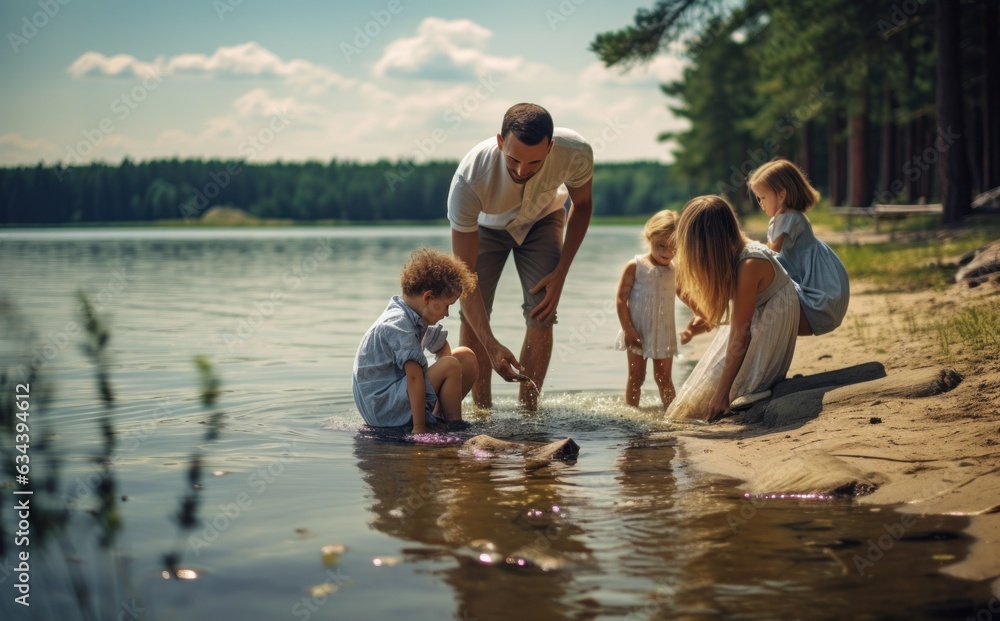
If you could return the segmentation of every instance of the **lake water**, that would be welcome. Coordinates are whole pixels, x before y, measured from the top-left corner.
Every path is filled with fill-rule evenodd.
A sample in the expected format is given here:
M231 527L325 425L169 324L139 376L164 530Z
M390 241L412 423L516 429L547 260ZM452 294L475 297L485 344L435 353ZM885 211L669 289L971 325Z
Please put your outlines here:
M639 413L621 406L626 361L612 347L618 326L612 302L621 268L639 249L639 227L593 227L575 262L559 308L556 345L538 414L518 412L515 387L494 379L494 411L469 413L474 432L517 441L549 441L571 436L582 448L578 459L527 471L518 457L476 458L450 447L412 446L361 439L349 382L353 357L362 334L398 290L398 271L412 249L425 245L448 248L448 231L442 228L145 229L0 231L0 291L21 318L3 325L4 366L33 358L42 371L32 386L32 483L42 503L41 479L59 458L59 493L74 509L61 547L32 540L28 548L14 547L11 489L2 489L5 567L0 571L0 619L458 619L486 621L496 619L963 619L988 606L987 586L951 579L937 570L968 553L963 517L921 516L906 522L889 508L862 507L846 500L747 500L731 482L698 475L677 455L670 429L649 430L660 419L651 371ZM100 480L102 406L92 363L84 356L75 291L88 292L110 328L109 355L117 447L111 459L121 523L112 555L100 549L94 510ZM498 290L494 326L499 339L516 352L523 334L519 289L511 262ZM207 355L224 384L217 408L225 413L217 440L205 438L210 412L200 402L195 355ZM197 527L183 532L175 520L194 453L203 456ZM26 548L32 559L30 609L15 604L15 554ZM164 578L162 558L177 549L186 580ZM96 615L81 614L70 579L82 580ZM682 354L673 371L678 386L694 364ZM13 430L3 429L5 460L13 453ZM31 345L13 326L33 328ZM38 447L46 430L54 433L47 450ZM456 342L457 317L444 320ZM9 365L4 400L13 391Z

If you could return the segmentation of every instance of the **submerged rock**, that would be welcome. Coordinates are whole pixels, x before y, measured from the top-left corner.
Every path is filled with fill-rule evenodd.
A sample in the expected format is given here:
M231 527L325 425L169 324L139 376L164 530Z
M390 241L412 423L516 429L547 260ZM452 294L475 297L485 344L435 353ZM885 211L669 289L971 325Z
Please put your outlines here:
M567 438L546 444L537 442L509 442L481 434L470 439L465 442L460 452L481 458L509 454L522 455L525 460L525 469L532 470L543 466L554 460L568 460L575 459L578 455L581 448L571 439Z

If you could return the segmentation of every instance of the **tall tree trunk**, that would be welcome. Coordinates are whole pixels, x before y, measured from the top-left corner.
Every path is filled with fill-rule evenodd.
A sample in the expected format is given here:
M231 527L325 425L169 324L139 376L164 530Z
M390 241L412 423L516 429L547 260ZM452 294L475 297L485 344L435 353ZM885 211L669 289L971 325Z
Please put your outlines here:
M954 223L961 219L969 209L971 201L971 191L969 179L969 167L966 158L966 141L963 114L963 99L961 75L960 22L960 4L952 0L938 0L936 26L937 60L937 87L936 92L938 135L933 143L940 150L939 167L943 213L942 221L946 224Z
M919 178L918 202L926 202L934 193L934 178L938 165L938 161L932 162L925 154L930 154L928 149L933 149L933 145L935 134L935 122L926 117L921 124L921 132L916 145L915 160L918 164L918 168L921 172ZM922 170L925 165L928 169L926 171Z
M890 89L886 87L885 94L885 118L881 127L881 135L880 194L883 198L894 198L897 192L891 188L898 179L895 159L896 149L896 126L893 120L894 104L892 93Z
M907 186L902 168L903 164L906 160L906 140L909 133L909 123L901 125L894 121L895 128L896 128L894 140L895 146L893 161L892 182L893 186L891 190L892 194L896 197L903 196Z
M1000 186L1000 7L994 0L986 0L984 4L985 14L983 22L984 30L984 90L983 113L983 149L982 153L983 189L987 190Z
M845 154L842 134L843 130L843 120L839 110L835 110L831 115L828 127L829 162L828 185L828 194L831 205L838 206L843 205L844 195L843 189L844 179L844 166Z
M907 124L904 140L905 142L903 152L903 171L909 171L907 164L911 162L920 141L922 119L918 118L911 118ZM904 173L906 187L907 203L915 203L920 191L918 178L910 174Z
M812 125L811 121L806 121L800 131L800 140L796 160L797 165L804 171L810 180L814 179L812 172L812 159L811 155L812 147L810 134Z
M869 191L867 161L867 121L866 117L867 103L867 93L863 89L859 94L859 109L855 110L849 122L849 161L848 202L850 206L861 207L868 206L872 199Z
M741 218L750 212L744 201L746 194L746 181L747 177L743 170L742 164L737 164L740 168L737 176L738 182L733 190L730 199L737 215ZM729 146L730 151L727 155L729 156L727 161L736 162L741 162L740 155L742 153L734 140Z
M983 171L982 166L983 139L982 130L983 119L979 109L974 107L966 110L969 120L967 124L969 128L967 144L967 159L969 163L970 185L970 192L984 191L982 180Z

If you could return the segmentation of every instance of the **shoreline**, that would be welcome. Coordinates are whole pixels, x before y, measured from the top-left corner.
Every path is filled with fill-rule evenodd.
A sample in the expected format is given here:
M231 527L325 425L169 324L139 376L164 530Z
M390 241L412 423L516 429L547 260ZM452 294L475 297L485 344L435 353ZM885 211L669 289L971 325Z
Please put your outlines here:
M350 220L293 220L283 219L231 221L222 220L214 221L204 221L197 219L186 221L182 219L147 221L66 223L0 224L0 231L41 230L81 230L106 228L121 229L135 228L140 229L176 229L235 228L239 229L294 228L315 228L322 227L345 228L370 227L380 228L404 226L410 226L431 228L444 227L448 231L450 226L446 218L427 220L374 220L370 221ZM590 222L590 226L641 226L646 222L647 216L610 216L594 215Z
M831 334L800 338L787 380L776 386L771 399L707 427L674 430L681 454L697 471L743 481L740 489L752 495L776 493L852 495L859 504L895 507L902 524L919 524L921 515L947 514L967 516L971 521L965 532L975 539L967 557L943 566L943 573L970 580L992 580L992 593L1000 598L1000 361L997 356L952 346L947 355L937 352L932 322L952 311L1000 299L1000 283L992 282L974 289L958 283L944 291L894 292L869 282L852 282L852 297L845 322ZM708 344L713 333L696 337Z

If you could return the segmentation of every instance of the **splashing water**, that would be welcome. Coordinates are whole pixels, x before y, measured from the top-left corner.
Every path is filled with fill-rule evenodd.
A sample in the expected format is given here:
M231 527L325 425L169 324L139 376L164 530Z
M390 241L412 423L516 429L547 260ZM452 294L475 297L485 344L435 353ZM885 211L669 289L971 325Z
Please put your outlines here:
M529 384L535 391L537 395L541 396L541 391L540 387L533 379L526 375L522 374L518 374L514 376L513 381L523 383Z

